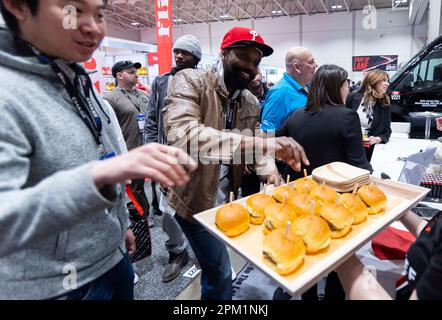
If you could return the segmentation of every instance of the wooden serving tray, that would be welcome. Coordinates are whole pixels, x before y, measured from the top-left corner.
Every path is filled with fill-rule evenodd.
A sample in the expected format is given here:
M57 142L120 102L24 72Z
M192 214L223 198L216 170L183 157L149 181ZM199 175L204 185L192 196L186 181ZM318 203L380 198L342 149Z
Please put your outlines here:
M403 183L371 177L374 182L387 196L387 207L385 213L376 215L369 215L367 220L357 225L353 225L351 230L345 237L338 239L332 239L329 247L314 255L306 255L303 264L291 274L284 276L277 273L268 261L263 258L262 249L264 225L251 225L248 231L236 237L230 238L220 231L215 225L215 214L219 207L208 210L195 215L194 218L207 230L273 279L293 295L301 294L327 274L335 269L348 258L390 224L402 216L407 210L412 208L420 202L430 190L428 189ZM235 201L246 208L247 197ZM271 195L274 188L268 185L266 193Z

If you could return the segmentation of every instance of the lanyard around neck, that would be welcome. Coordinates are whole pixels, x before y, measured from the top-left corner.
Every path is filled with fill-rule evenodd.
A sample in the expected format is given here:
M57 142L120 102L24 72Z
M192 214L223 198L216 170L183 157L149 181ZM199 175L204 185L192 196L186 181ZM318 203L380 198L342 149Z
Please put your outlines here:
M83 94L81 94L77 88L71 82L59 66L50 58L31 45L28 45L41 62L48 63L48 64L56 75L67 92L77 112L80 116L85 124L91 132L100 148L102 151L104 148L101 139L102 124L101 119L93 105L90 98L91 81L86 72L74 63L71 63L70 66L76 75L74 81L78 85L82 87Z
M120 90L128 99L134 106L138 111L139 112L141 112L139 96L138 92L135 87L134 89L135 95L137 99L137 104L134 103L130 97L130 96L125 90L120 87L118 87Z

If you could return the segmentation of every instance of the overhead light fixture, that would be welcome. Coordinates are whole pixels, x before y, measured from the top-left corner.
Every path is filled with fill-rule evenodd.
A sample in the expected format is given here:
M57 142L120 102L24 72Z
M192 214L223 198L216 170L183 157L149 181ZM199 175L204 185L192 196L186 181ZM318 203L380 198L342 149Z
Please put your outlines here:
M330 8L335 9L342 9L342 5L332 5L332 7Z
M272 10L272 12L271 10L272 14L282 14L282 11L280 10Z
M174 20L173 18L173 22L182 22L183 20L179 18L175 18Z
M131 25L133 26L137 26L141 24L137 22L136 22L132 22Z
M223 14L219 16L220 18L225 19L223 18L227 18L230 16L227 14Z

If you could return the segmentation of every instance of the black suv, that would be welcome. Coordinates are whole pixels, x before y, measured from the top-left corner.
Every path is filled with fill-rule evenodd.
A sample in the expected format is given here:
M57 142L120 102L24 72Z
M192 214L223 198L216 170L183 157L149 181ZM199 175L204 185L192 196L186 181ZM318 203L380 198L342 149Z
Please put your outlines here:
M425 47L418 53L402 68L391 78L389 92L392 108L392 121L401 122L410 122L411 126L410 138L423 138L425 133L425 111L431 112L432 119L431 130L431 138L435 138L442 136L442 132L437 131L434 118L438 116L442 116L442 36L440 36Z

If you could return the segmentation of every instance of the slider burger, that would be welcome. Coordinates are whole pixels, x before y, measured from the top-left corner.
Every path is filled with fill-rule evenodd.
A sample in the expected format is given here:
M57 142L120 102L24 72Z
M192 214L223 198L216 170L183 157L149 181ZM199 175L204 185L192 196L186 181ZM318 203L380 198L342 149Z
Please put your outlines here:
M302 193L309 193L311 192L313 188L317 187L319 184L315 181L313 179L306 177L302 177L304 178L300 178L294 181L294 188L297 192Z
M215 223L218 228L229 237L233 237L241 234L248 230L249 228L250 217L246 209L242 206L234 203L230 203L223 206L216 212L215 219Z
M301 216L295 220L291 227L291 231L302 238L306 246L306 252L309 254L313 254L319 251L328 247L331 241L331 233L330 228L326 221L320 217L315 215L308 214Z
M300 215L309 214L311 213L311 203L313 202L315 203L314 207L313 212L316 213L318 212L320 205L309 195L305 193L298 193L298 194L292 197L287 199L287 204L295 208L296 212Z
M291 232L290 231L286 237L284 228L274 230L264 237L263 244L263 254L265 259L270 262L279 274L284 275L291 273L302 263L305 255L305 246L301 238Z
M264 229L264 233L267 234L272 230L280 228L284 228L288 220L289 221L293 222L298 216L295 209L292 206L279 203L274 203L276 204L271 204L266 207L264 211L265 212Z
M366 206L362 200L357 196L353 194L349 193L345 193L340 195L339 203L342 205L352 213L354 219L353 224L358 224L366 220L368 215L368 211Z
M314 199L322 205L329 204L334 204L338 196L338 193L332 188L325 185L318 185L317 187L313 188L310 194Z
M331 239L338 238L345 236L350 230L353 222L353 217L352 213L343 206L339 204L327 204L319 209L319 214L328 224L330 228L331 232Z
M287 200L296 195L297 195L297 192L293 189L287 185L283 185L276 187L273 191L273 197L277 200L282 203L283 201L284 196L285 192L287 192L286 197Z
M381 211L385 210L387 201L386 195L377 187L372 185L366 185L361 187L358 191L358 195L362 200L368 207L368 214L374 214L381 213Z
M260 193L254 195L250 197L246 200L247 209L250 215L250 222L253 224L259 225L263 223L265 216L264 211L267 206L271 204L275 204L276 200L272 196L265 194Z

